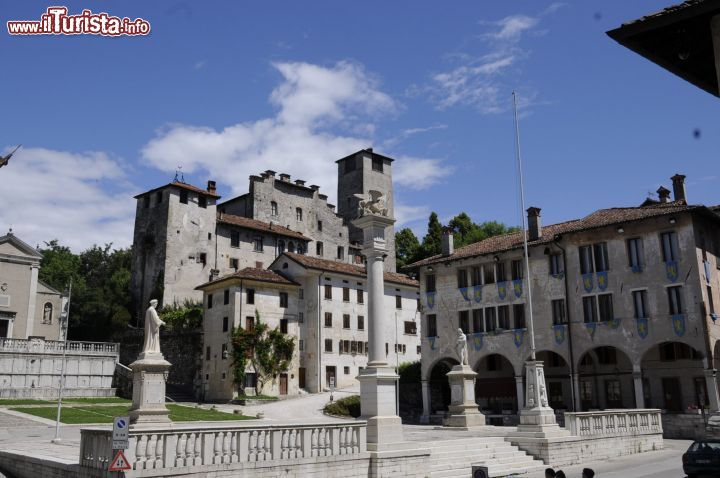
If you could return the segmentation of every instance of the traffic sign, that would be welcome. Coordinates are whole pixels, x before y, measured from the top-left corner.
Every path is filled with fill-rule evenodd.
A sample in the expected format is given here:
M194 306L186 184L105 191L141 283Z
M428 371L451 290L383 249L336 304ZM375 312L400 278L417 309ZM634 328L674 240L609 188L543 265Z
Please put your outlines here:
M132 469L132 468L125 456L123 450L118 450L118 451L113 460L108 467L108 471L127 471Z
M121 450L129 448L129 417L115 417L113 421L112 448L115 450Z

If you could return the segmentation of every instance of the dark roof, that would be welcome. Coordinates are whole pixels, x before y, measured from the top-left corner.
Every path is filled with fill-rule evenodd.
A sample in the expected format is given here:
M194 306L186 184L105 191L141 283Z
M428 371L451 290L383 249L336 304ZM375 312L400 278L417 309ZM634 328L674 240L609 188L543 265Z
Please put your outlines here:
M621 224L661 216L693 211L700 211L709 212L705 206L697 205L687 205L682 201L674 201L662 204L655 204L643 207L610 208L598 210L583 218L546 226L542 228L542 234L539 239L527 242L529 247L545 244L552 242L562 235L570 233L575 233L617 224ZM503 252L523 247L523 240L522 231L512 233L496 236L456 249L452 255L446 256L439 254L408 265L402 269L408 270L435 263Z
M720 96L715 65L715 57L710 22L711 18L720 13L720 0L690 0L668 7L660 11L624 24L620 27L607 32L610 37L624 46L715 96Z
M366 278L366 274L365 267L351 264L327 260L300 254L285 252L284 255L306 268ZM384 272L384 278L385 282L410 286L415 287L419 287L419 282L404 274L389 272Z
M167 184L144 192L133 197L136 199L159 190L164 189L168 187L175 187L198 193L208 197L219 199L221 196L210 192L206 190L183 182L178 181L174 181Z
M297 239L305 241L310 241L310 239L301 233L276 224L268 223L254 219L233 215L221 213L217 213L217 222L240 227L264 232Z
M221 282L232 280L247 280L284 285L299 285L299 284L286 277L281 273L265 269L248 267L231 274L219 278L196 287L195 290L201 290L207 288L208 286L215 285Z
M382 155L373 151L371 147L366 149L362 149L358 151L336 161L338 163L347 159L355 156L360 153L365 153L371 155L372 158L377 158L389 161L393 163L394 159L387 156Z

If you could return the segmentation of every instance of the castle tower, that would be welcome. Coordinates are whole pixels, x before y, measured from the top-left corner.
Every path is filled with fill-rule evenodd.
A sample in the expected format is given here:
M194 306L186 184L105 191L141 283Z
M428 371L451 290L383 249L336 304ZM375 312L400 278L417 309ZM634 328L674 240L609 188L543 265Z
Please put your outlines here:
M395 159L373 152L372 148L366 148L335 162L338 164L338 213L349 227L349 237L351 245L355 245L359 248L363 241L363 235L361 230L351 224L351 220L359 218L358 207L359 200L354 195L359 194L369 197L369 190L376 190L382 192L386 197L388 209L388 217L394 218L394 203L391 164ZM394 272L396 268L395 261L395 245L394 228L391 224L386 230L386 236L388 255L385 260L385 270Z
M143 311L152 297L161 301L161 306L172 305L177 302L181 305L187 299L202 300L202 293L195 290L196 285L209 281L216 266L215 248L216 216L216 202L219 198L214 181L208 181L208 189L202 189L180 181L175 181L171 183L134 196L137 201L133 243L131 287L136 313Z

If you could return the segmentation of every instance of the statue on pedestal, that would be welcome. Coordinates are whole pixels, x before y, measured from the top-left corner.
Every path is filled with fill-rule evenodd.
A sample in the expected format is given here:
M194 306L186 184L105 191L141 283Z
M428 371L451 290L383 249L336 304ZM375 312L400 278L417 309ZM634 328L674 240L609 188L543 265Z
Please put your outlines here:
M144 334L144 343L142 353L148 354L161 353L159 337L160 326L165 325L165 323L160 319L156 309L158 302L156 299L151 299L150 304L145 313Z
M456 348L459 360L461 365L468 365L468 361L467 340L466 336L461 328L458 328L458 335L456 344Z

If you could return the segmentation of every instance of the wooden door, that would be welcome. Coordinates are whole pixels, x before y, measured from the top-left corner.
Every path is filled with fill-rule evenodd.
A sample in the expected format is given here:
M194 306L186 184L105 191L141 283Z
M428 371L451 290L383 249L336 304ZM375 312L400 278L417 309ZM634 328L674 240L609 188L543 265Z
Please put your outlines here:
M326 387L330 389L331 385L335 386L337 385L336 380L336 370L335 366L326 366Z
M0 338L4 338L8 337L9 324L9 320L0 320Z
M306 370L304 367L300 367L298 372L298 376L299 384L298 383L299 388L304 389L306 386Z
M282 373L284 374L280 374L279 386L280 388L279 394L282 395L287 395L288 391L288 377L286 373Z
M682 411L680 384L678 378L663 378L662 381L664 400L664 405L667 410L672 411Z

